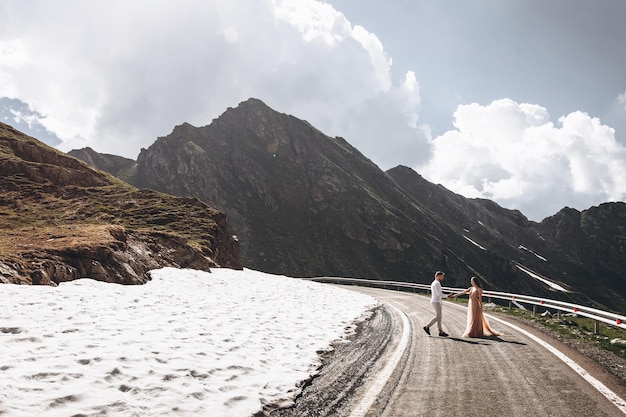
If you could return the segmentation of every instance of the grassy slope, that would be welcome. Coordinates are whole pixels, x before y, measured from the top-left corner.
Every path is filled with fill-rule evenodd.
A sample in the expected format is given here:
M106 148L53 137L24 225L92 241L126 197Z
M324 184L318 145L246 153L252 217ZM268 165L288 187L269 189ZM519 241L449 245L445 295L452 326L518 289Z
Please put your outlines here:
M9 125L0 124L0 263L23 262L30 257L45 257L45 253L56 253L88 246L97 252L99 246L106 246L126 239L123 235L129 234L151 238L162 235L174 239L218 263L230 263L235 267L240 267L236 243L226 234L225 215L193 198L179 198L147 190L139 190L106 173L91 169L87 165L13 129Z

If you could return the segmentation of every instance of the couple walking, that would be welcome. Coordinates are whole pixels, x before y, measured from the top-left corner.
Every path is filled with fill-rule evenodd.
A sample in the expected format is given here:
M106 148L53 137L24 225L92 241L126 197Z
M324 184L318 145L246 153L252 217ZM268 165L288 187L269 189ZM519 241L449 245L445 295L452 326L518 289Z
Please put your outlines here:
M467 325L462 337L473 337L496 336L500 334L492 329L483 313L482 304L482 285L477 277L471 277L471 286L465 290L457 294L452 294L447 297L443 294L441 283L445 276L444 272L438 270L435 274L435 278L431 285L431 303L435 311L435 315L422 329L430 336L430 327L436 323L439 331L439 336L446 337L449 335L443 331L442 324L442 302L443 298L454 298L464 294L469 294L468 310L467 317Z

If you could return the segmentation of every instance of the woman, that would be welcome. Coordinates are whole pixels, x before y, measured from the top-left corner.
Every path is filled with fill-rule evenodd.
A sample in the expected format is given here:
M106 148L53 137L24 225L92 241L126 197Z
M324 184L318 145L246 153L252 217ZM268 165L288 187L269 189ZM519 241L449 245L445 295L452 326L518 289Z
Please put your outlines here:
M467 289L457 294L453 294L448 297L454 298L464 294L469 294L467 321L467 326L463 335L463 337L474 337L497 336L501 334L492 329L483 313L482 302L482 285L478 277L471 277L471 286Z

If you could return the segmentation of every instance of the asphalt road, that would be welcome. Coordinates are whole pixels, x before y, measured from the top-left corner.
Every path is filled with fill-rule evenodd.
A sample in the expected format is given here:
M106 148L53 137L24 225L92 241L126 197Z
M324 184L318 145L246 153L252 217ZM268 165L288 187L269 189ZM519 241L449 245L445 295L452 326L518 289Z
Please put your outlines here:
M421 328L433 315L429 299L423 296L369 288L354 288L354 290L370 294L400 310L408 319L410 336L404 357L399 362L396 371L386 382L376 400L364 415L368 417L415 416L584 416L624 416L624 412L580 375L536 340L492 318L490 325L504 335L497 338L481 339L461 338L466 323L467 311L465 307L453 302L445 302L443 316L444 329L451 337L428 336ZM437 334L436 327L430 334Z
M495 319L490 319L491 327L504 334L497 338L473 339L461 337L466 321L466 308L459 303L445 302L443 309L444 329L451 337L438 337L435 325L429 337L421 328L434 315L428 299L422 295L359 287L346 287L374 296L387 304L385 309L392 318L383 329L370 329L373 336L381 331L393 335L385 342L383 352L378 352L378 359L369 364L368 372L361 376L360 385L350 388L351 398L342 409L328 415L356 417L453 416L590 416L625 416L626 405L622 399L624 387L618 387L616 398L608 398L530 334L520 332ZM334 362L343 362L340 351ZM609 389L609 395L617 392ZM332 388L325 391L328 396Z

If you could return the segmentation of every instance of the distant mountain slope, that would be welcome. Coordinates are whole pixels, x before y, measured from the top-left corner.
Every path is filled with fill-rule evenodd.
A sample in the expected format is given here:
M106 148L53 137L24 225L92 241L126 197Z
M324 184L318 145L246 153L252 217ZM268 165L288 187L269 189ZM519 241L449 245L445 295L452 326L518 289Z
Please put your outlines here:
M69 151L68 154L85 162L92 167L109 173L118 177L125 171L132 169L135 164L135 160L114 155L99 153L88 147L82 149Z
M387 172L403 190L430 210L445 219L458 230L488 250L496 252L515 262L518 268L525 267L557 284L587 295L597 302L623 312L626 306L626 203L607 203L582 211L566 208L539 223L529 221L518 211L504 209L491 201L482 199L468 199L453 193L441 186L430 183L414 171L405 167L396 167Z
M447 271L446 285L465 286L471 275L481 276L490 289L533 294L626 310L625 289L621 277L626 256L620 246L623 238L623 204L601 206L598 212L613 210L615 224L611 224L593 209L581 213L578 224L572 213L560 213L539 224L529 221L518 211L507 210L488 200L467 199L426 181L410 168L400 167L384 172L343 139L328 137L305 121L272 110L259 100L250 99L228 110L206 127L183 124L139 154L135 175L128 180L138 186L180 196L196 197L226 213L231 232L237 236L241 245L243 262L249 268L295 276L347 276L430 283L434 269ZM590 216L599 221L604 239L598 239L616 259L599 262L588 257L576 258L575 249L592 236L576 229ZM579 240L557 239L569 230ZM554 291L556 285L571 287L572 293ZM556 284L553 288L537 278L537 274ZM561 216L571 227L566 228Z
M78 160L45 145L0 122L0 283L52 284L84 277L119 283L142 283L148 279L147 270L166 266L192 267L205 270L218 265L241 268L238 245L226 231L225 216L194 198L178 198L153 191L136 189L103 172L94 170Z
M107 172L128 183L131 183L136 171L136 162L131 159L115 155L99 153L88 147L77 150L71 150L68 154L87 163L90 166L96 169Z
M537 228L540 235L546 238L558 248L562 257L551 258L547 264L553 267L554 273L560 272L568 284L593 298L599 302L625 312L623 300L626 296L626 204L619 202L602 204L583 211L567 208L541 222Z

